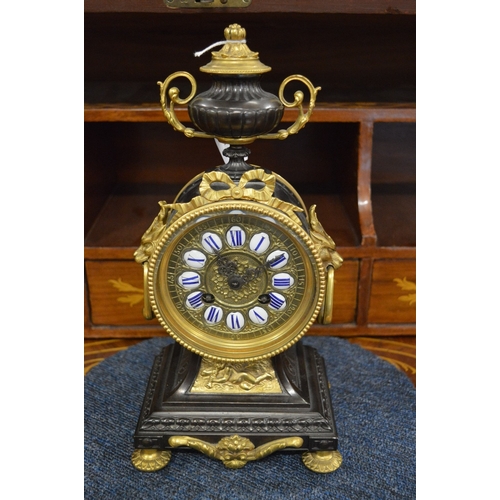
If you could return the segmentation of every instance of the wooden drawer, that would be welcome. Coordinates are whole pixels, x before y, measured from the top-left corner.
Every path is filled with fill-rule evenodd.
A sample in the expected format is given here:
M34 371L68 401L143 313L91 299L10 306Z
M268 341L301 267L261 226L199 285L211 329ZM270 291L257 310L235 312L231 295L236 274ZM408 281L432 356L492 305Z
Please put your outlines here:
M86 270L90 308L90 319L92 324L96 326L137 326L142 325L150 327L159 324L155 319L150 321L144 319L142 312L143 300L143 286L142 267L133 261L117 260L86 260ZM333 323L351 323L355 321L357 300L358 260L354 259L345 261L343 265L335 274L335 288L333 318Z
M145 325L150 326L158 322L154 319L150 321L145 319L142 314L143 300L143 273L142 266L133 261L113 260L103 260L99 261L86 261L86 271L89 291L90 311L91 320L94 325Z
M358 288L359 260L348 260L346 259L341 268L335 272L335 278L332 324L353 323L356 321L357 290Z
M368 323L416 323L416 263L415 259L399 260L391 260L375 260L373 269L371 293L368 319Z

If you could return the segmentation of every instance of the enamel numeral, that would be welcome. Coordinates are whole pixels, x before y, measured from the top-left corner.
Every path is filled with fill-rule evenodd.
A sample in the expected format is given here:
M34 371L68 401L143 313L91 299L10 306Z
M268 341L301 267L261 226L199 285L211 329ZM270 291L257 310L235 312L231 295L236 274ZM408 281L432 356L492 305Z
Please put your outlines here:
M274 288L283 290L286 289L290 288L294 283L294 278L287 273L278 273L273 276L272 277L271 281Z
M249 248L254 252L258 254L262 254L269 248L270 244L270 238L268 234L261 232L262 233L255 234L250 240L249 244Z
M269 255L266 260L268 262L271 269L279 269L283 267L288 263L289 257L288 253L284 251L280 250L276 250Z
M266 310L264 308L260 307L255 307L251 309L250 309L248 314L251 321L256 324L262 325L268 322L268 314Z
M228 328L234 331L238 331L242 329L244 326L245 322L243 314L240 312L232 312L227 315L226 322L226 324Z
M222 242L220 237L216 233L207 232L202 235L202 245L205 250L210 253L214 253L219 252L222 248Z
M202 298L203 293L201 291L197 291L192 293L187 296L186 301L186 306L193 309L198 309L204 305Z
M206 310L204 314L204 317L207 322L211 324L215 324L220 322L221 321L223 316L223 312L221 308L217 306L211 306L206 309Z
M234 247L239 247L243 246L246 240L246 235L242 228L238 226L232 226L226 234L226 240L229 246Z
M185 262L188 266L196 269L200 269L204 267L207 259L205 255L201 252L193 249L188 251L184 254L183 258Z
M272 292L270 294L269 292L270 301L268 305L270 308L276 311L280 311L286 308L286 300L284 296L278 293Z
M199 274L194 272L187 271L181 274L178 279L178 283L184 288L189 290L190 289L198 288L201 284L201 279Z

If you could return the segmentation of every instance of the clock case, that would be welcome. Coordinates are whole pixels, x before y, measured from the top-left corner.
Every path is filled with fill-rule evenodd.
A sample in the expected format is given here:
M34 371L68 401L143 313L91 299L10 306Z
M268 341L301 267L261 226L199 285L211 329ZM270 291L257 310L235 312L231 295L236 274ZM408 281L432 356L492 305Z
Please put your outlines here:
M134 436L134 446L136 450L157 450L190 449L178 444L170 438L189 435L206 443L216 443L226 437L235 435L248 440L256 447L275 442L280 443L282 450L318 452L338 450L338 437L324 360L315 349L304 344L300 341L271 360L282 394L257 394L195 393L190 392L199 373L202 357L176 343L166 346L155 359ZM243 159L251 154L248 148L241 146L231 146L222 153L229 158L229 162L212 170L224 172L237 184L243 173L256 169ZM305 214L303 201L287 182L278 177L273 196L300 209L297 214L306 232L310 233L309 223ZM187 203L200 195L201 175L186 185L176 198L177 203Z
M229 468L242 468L248 461L262 458L276 451L301 451L304 464L314 472L331 472L341 465L341 456L337 453L338 437L324 360L315 349L299 340L289 348L270 359L282 393L256 393L230 394L222 392L196 393L192 390L202 363L202 357L176 342L165 347L154 361L134 437L135 451L131 459L137 469L145 471L158 470L167 464L173 449L201 451L210 457L219 459ZM301 129L307 122L313 109L317 91L307 79L296 74L282 82L279 99L263 91L258 82L261 73L269 70L246 45L244 30L238 25L232 25L224 30L228 43L218 52L212 52L212 63L199 69L212 73L214 77L213 88L190 103L188 108L193 122L203 131L199 132L185 127L176 120L173 104L185 104L194 96L195 88L191 75L180 72L159 83L162 109L169 123L188 137L212 137L230 145L222 153L229 161L207 172L222 172L237 185L245 173L260 168L245 162L251 151L245 146L257 138L283 139ZM333 296L333 270L339 268L343 259L336 253L334 241L325 232L315 216L314 205L308 212L296 190L278 174L264 170L275 177L273 200L298 209L294 213L305 231L311 236L323 261L330 287L318 318L322 322L330 322ZM158 216L141 240L142 245L135 254L136 261L144 265L146 281L148 260L161 234L176 215L175 208ZM291 79L298 79L308 86L312 97L306 114L301 107L303 95L292 104L286 102L282 96L284 86ZM171 206L189 205L192 200L199 199L203 173L185 185ZM180 76L188 78L194 86L189 99L181 100L175 87L168 94L172 101L169 109L166 94L171 79ZM283 113L283 106L299 108L299 117L294 125L273 135L268 133L279 123ZM241 129L241 120L234 120L235 112L240 112L246 123L255 123L254 129ZM144 317L153 318L145 286ZM227 113L233 119L210 121L215 108L219 116ZM260 119L262 108L273 109L265 115L273 119L264 122ZM250 180L245 188L260 190L259 181ZM227 185L213 183L213 191L226 189ZM240 90L227 98L227 92L236 87ZM229 128L220 128L222 123L229 124ZM220 96L221 89L226 93L225 97Z

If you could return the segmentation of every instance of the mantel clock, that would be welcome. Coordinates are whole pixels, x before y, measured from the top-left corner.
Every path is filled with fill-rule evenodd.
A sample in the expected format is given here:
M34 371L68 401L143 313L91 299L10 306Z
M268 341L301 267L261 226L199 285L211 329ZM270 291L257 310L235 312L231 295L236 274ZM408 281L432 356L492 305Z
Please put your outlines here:
M209 169L188 182L172 202L159 201L160 212L142 238L134 258L144 269L144 317L151 319L155 317L176 342L165 347L155 359L134 438L133 465L143 471L158 470L167 464L174 449L192 448L222 461L228 468L239 468L278 450L299 451L306 466L316 472L331 472L341 465L341 458L324 361L317 351L300 340L314 322L330 323L332 315L334 272L343 264L335 245L318 220L314 205L308 209L295 189L279 174L246 162L251 151L246 146L257 139L284 139L298 132L309 121L319 89L302 75L290 75L281 85L278 96L265 92L260 85L261 75L270 70L246 44L244 29L235 23L226 28L221 50L213 52L211 62L199 69L212 75L212 88L196 96L196 81L188 72L176 72L159 84L162 111L173 128L191 138L211 138L218 141L227 160L223 165ZM291 103L284 98L284 87L292 80L302 82L311 94L307 112L303 107L304 94L297 90ZM298 109L298 118L289 128L276 131L286 107ZM193 87L185 100L171 83L175 78L187 78ZM176 117L174 105L186 105L194 128L185 127Z

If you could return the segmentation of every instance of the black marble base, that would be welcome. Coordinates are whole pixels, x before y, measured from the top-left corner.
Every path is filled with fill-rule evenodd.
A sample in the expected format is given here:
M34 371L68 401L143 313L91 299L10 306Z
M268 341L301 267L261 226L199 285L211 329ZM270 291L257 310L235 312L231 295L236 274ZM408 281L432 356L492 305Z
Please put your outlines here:
M222 438L236 434L249 439L256 447L273 440L290 437L299 437L303 439L303 446L292 450L312 451L337 450L338 441L324 361L315 349L299 342L291 348L272 359L277 378L282 388L282 394L235 394L193 393L189 392L197 376L201 361L200 357L175 343L163 348L161 354L155 358L134 438L135 449L148 449L171 450L168 440L173 436L191 436L214 444Z

